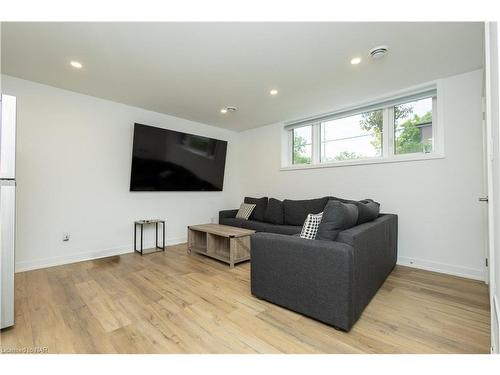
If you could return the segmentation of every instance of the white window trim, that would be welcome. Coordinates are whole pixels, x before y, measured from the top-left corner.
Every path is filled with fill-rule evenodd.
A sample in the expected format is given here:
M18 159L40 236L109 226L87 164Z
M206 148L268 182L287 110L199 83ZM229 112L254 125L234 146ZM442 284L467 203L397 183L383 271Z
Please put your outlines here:
M398 154L394 154L394 121L392 121L393 112L384 107L384 119L388 125L383 134L383 148L381 157L331 162L320 162L320 122L312 122L312 158L312 164L293 164L292 156L293 152L293 131L286 129L283 125L282 132L282 161L280 170L294 170L341 167L363 165L402 162L432 160L445 158L444 141L445 125L444 112L445 92L442 80L437 80L386 95L367 102L363 102L353 105L337 109L331 112L337 112L370 106L386 101L413 94L434 87L437 91L437 97L433 102L433 151L429 153L420 153Z

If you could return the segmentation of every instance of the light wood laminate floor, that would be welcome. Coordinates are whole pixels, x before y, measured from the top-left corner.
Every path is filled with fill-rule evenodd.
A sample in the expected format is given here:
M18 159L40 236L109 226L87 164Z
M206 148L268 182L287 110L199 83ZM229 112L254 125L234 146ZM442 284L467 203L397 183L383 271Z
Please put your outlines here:
M480 282L398 266L392 273L349 333L336 330L329 326L253 297L250 292L249 272L251 267L248 262L231 269L227 265L199 255L186 255L186 245L169 246L165 252L146 255L130 254L16 274L16 326L2 331L0 346L4 349L46 347L49 353L485 353L489 352L490 317L487 286Z

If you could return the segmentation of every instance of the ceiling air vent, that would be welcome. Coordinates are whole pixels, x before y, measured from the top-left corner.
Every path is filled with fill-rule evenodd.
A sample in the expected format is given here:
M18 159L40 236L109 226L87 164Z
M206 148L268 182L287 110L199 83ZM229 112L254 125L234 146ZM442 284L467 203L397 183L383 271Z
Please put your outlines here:
M370 56L374 59L376 60L381 58L385 56L386 55L388 51L388 47L386 46L380 46L373 48L370 52Z

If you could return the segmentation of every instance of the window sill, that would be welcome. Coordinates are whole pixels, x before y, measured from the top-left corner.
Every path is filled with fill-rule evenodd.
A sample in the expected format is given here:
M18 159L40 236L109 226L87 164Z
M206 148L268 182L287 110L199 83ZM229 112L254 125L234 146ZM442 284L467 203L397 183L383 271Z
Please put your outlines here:
M391 158L383 158L355 160L348 161L334 162L325 163L317 164L305 164L285 166L280 168L280 171L299 170L309 169L326 168L346 167L351 166L366 165L375 164L394 163L416 161L430 160L439 159L444 159L446 155L438 153L433 153L431 154L418 154L404 155L398 156Z

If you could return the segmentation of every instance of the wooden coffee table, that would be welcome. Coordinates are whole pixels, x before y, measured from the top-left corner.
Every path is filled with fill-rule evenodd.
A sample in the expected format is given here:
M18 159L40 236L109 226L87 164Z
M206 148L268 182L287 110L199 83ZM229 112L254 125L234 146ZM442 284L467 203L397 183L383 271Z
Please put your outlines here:
M250 237L255 231L230 226L215 224L204 224L188 226L188 254L194 252L228 263L232 269L234 264L245 261L250 259Z

